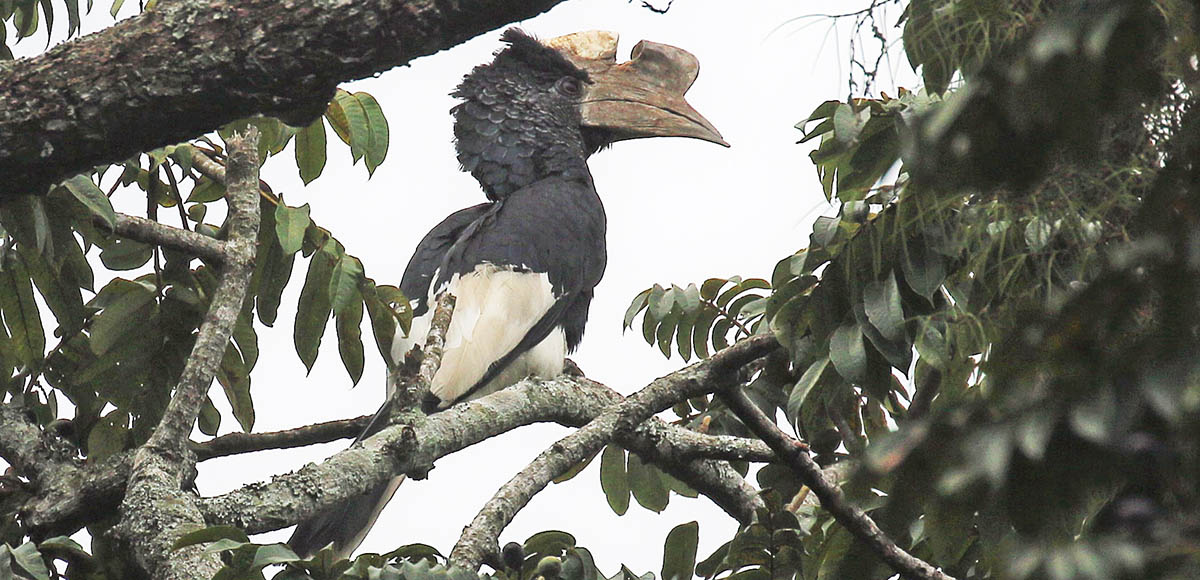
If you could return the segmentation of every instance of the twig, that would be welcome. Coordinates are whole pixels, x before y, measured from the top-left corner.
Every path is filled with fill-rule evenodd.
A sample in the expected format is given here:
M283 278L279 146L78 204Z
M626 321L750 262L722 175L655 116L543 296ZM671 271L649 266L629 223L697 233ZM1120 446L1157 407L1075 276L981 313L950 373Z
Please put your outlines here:
M166 580L214 576L222 567L221 559L196 547L173 550L173 544L189 527L204 526L203 516L191 496L181 490L184 474L191 462L187 442L205 396L222 359L249 285L256 249L255 243L259 224L257 140L258 130L250 127L244 137L235 135L230 141L231 153L227 173L230 234L223 246L226 257L212 301L174 393L162 418L146 443L135 451L126 495L122 503L122 519L115 531L129 546L139 565L152 577Z
M718 392L718 395L749 429L767 443L780 459L798 475L820 500L822 507L831 513L838 522L865 544L891 568L905 578L924 580L953 580L953 578L924 561L910 554L895 544L865 512L849 503L838 487L828 481L803 444L787 435L751 401L740 388L730 388Z
M654 381L647 387L609 408L584 427L553 444L498 490L461 534L449 557L450 562L470 570L477 570L482 563L498 554L498 536L522 507L551 481L585 458L595 453L615 436L632 433L637 426L677 401L709 393L721 387L737 369L779 347L772 335L758 335L739 342L708 359Z
M414 378L408 381L400 381L395 392L388 391L397 409L410 409L417 408L430 392L433 379L440 367L446 338L457 298L448 292L442 292L435 300L434 311L421 353L422 353L420 367Z
M181 228L190 231L188 223L188 217L184 205L184 200L178 187L178 183L169 166L164 165L163 168L167 176L170 186L170 190L173 194L176 205L181 221ZM186 172L182 172L186 177Z
M199 461L245 453L274 449L287 449L351 438L362 432L371 420L371 416L366 415L355 418L331 421L280 431L255 433L229 433L204 442L191 444L191 448Z

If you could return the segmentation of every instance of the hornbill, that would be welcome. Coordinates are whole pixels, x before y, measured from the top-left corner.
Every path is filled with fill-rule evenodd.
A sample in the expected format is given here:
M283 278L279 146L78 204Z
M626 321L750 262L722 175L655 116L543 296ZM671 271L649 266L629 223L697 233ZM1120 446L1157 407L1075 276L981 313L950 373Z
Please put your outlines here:
M719 132L684 100L699 71L696 57L676 47L644 41L634 47L630 62L616 63L616 34L593 30L540 41L514 28L501 36L507 46L496 53L493 62L475 67L451 95L462 100L452 110L456 148L461 168L476 177L490 202L456 211L431 230L418 245L404 272L400 289L412 300L414 322L407 336L396 333L392 359L401 361L410 348L425 341L435 296L447 290L457 298L447 336L441 365L432 382L433 410L467 398L483 396L530 376L552 377L562 373L565 356L581 342L593 290L602 277L606 263L604 210L586 163L591 154L617 141L654 136L693 137L727 146ZM298 554L310 554L332 542L340 556L349 557L403 478L399 477L379 488L299 524L289 543Z

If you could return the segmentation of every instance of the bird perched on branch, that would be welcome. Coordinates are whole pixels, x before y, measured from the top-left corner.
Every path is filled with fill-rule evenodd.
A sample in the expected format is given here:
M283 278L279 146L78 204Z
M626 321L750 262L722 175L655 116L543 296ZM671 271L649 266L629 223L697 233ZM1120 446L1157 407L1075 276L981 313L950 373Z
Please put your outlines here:
M424 341L436 294L446 290L456 296L456 306L447 332L442 363L430 386L438 408L496 391L531 375L551 377L562 373L565 355L580 344L594 290L606 269L605 214L587 165L588 156L617 141L656 136L692 137L728 146L718 131L683 99L698 74L698 59L680 48L644 41L637 43L628 62L616 63L617 35L593 30L541 41L512 28L501 37L506 44L491 63L475 67L452 94L463 101L453 109L455 139L460 165L478 180L490 202L457 211L436 226L420 241L403 275L401 290L413 301L414 321L409 335L396 337L392 358L400 361L408 350ZM289 543L299 554L310 554L332 542L341 556L348 556L358 545L402 478L299 525Z

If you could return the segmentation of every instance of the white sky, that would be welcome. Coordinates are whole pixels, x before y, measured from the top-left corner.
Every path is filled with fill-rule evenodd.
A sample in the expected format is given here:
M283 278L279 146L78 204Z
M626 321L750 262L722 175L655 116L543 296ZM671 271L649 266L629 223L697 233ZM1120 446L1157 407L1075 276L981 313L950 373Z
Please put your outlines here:
M627 394L684 364L643 343L639 330L621 335L621 317L634 294L653 284L700 282L711 276L769 276L776 261L804 246L812 219L833 211L825 202L812 165L793 125L825 100L844 98L849 24L802 16L856 10L862 2L679 0L664 16L623 0L573 0L519 26L543 38L586 29L609 29L621 34L621 60L640 38L675 45L697 54L703 71L687 98L722 132L732 149L688 139L655 139L620 143L593 158L590 165L608 214L608 268L592 305L586 338L573 358L589 376ZM329 162L322 177L306 188L299 180L290 149L265 165L263 178L292 205L311 203L313 219L334 233L377 282L397 284L413 247L427 230L453 211L485 200L474 180L458 170L451 141L450 92L471 66L488 61L498 45L498 31L373 78L344 85L348 90L371 92L389 117L391 140L388 158L369 181L364 167L350 165L349 151L329 132ZM731 536L737 525L707 500L675 497L661 516L633 504L623 518L611 513L598 486L598 461L570 483L551 486L519 514L500 541L521 541L538 530L563 529L592 551L602 570L610 574L623 562L639 573L660 570L664 536L674 525L699 519L701 559ZM405 483L360 550L381 552L419 540L448 553L461 530L496 489L568 429L536 425L499 437L438 462L426 481ZM259 432L372 413L383 398L383 366L366 331L367 366L361 384L353 391L337 354L333 328L327 330L319 359L307 378L292 345L292 319L307 262L297 262L275 329L259 328L261 355L252 380ZM345 446L338 443L298 450L260 453L204 462L198 484L203 495L217 494L324 458ZM111 25L106 2L99 2L83 27L90 32ZM44 31L16 46L18 56L38 53L45 45ZM916 83L901 56L888 65L910 88ZM895 81L885 73L880 87L892 94ZM267 535L263 541L286 540L288 531ZM237 426L227 414L221 432ZM214 394L219 407L227 409L222 396Z

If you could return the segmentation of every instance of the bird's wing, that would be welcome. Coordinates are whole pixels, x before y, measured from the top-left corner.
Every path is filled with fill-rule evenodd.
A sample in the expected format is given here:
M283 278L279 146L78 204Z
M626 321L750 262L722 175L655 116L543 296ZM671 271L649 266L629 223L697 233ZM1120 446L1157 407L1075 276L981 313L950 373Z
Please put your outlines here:
M566 351L578 342L582 325L591 291L604 271L604 216L589 180L551 178L525 187L485 210L476 210L474 221L456 230L457 238L452 244L437 246L445 252L427 288L426 303L443 288L456 296L456 307L447 336L441 367L431 388L445 406L464 397L486 394L530 374L552 376L559 373ZM422 339L423 325L416 324L406 347ZM420 274L406 271L406 279ZM572 322L572 328L564 328L564 322ZM431 255L423 263L432 264Z

